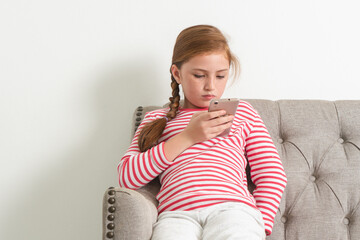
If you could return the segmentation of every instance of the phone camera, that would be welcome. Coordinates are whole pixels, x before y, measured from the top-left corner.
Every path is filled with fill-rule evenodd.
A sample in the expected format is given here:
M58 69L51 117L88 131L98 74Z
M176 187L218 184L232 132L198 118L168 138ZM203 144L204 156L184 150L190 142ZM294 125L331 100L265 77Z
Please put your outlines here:
M218 104L218 101L215 101L214 104Z

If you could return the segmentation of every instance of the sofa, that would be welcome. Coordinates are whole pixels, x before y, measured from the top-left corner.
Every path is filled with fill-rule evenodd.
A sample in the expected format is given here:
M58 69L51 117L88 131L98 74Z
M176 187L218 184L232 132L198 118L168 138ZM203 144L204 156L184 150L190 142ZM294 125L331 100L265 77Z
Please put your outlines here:
M313 240L353 240L360 239L360 100L339 100L335 101L319 100L286 100L242 99L252 105L261 116L272 138L281 158L287 177L288 182L275 218L272 234L265 239L271 240L291 240L296 239ZM157 178L145 186L135 191L118 187L111 187L105 191L103 199L103 240L112 239L118 240L123 239L150 239L152 232L152 224L156 222L157 214L157 204L156 195L161 187ZM133 115L134 122L132 132L134 133L146 112L165 106L146 106L137 108ZM248 176L248 189L252 192L255 187Z

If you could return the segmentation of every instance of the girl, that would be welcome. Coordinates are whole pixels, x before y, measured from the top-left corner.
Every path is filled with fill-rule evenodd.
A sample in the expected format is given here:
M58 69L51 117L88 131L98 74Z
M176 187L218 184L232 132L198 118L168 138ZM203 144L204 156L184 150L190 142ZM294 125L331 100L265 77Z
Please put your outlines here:
M152 239L207 239L211 240L238 239L265 239L265 235L271 235L273 223L287 180L278 153L264 124L256 110L248 103L241 100L235 116L226 116L224 111L208 112L209 103L212 98L220 99L228 81L230 66L238 73L239 63L230 50L226 39L217 28L207 25L196 25L183 30L177 38L173 53L172 64L170 69L172 94L168 108L156 110L147 113L137 131L128 150L118 165L119 179L120 186L132 189L140 188L158 176L162 187L157 196L159 213L157 221L154 225ZM245 169L248 162L251 168L251 178L256 187L252 195L248 190ZM180 107L179 85L183 85L184 103ZM230 134L226 137L217 136L222 132L231 126Z

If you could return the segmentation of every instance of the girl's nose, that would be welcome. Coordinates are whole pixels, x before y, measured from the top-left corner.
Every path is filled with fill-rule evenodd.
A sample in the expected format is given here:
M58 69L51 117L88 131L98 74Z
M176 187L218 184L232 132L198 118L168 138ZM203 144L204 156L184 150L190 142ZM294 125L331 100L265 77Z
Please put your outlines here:
M205 89L209 91L214 90L215 86L215 79L213 77L209 77L206 82L205 87Z

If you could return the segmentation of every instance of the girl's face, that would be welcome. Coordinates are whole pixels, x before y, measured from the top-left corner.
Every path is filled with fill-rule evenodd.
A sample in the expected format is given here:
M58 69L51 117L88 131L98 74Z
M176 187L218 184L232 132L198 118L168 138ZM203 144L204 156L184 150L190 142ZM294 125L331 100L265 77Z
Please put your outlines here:
M229 69L230 67L229 62L224 52L215 52L206 54L198 55L192 58L188 61L182 64L181 68L179 70L174 63L171 68L174 77L178 84L181 84L184 94L185 99L183 108L208 108L211 99L215 98L218 99L222 96L228 79Z

